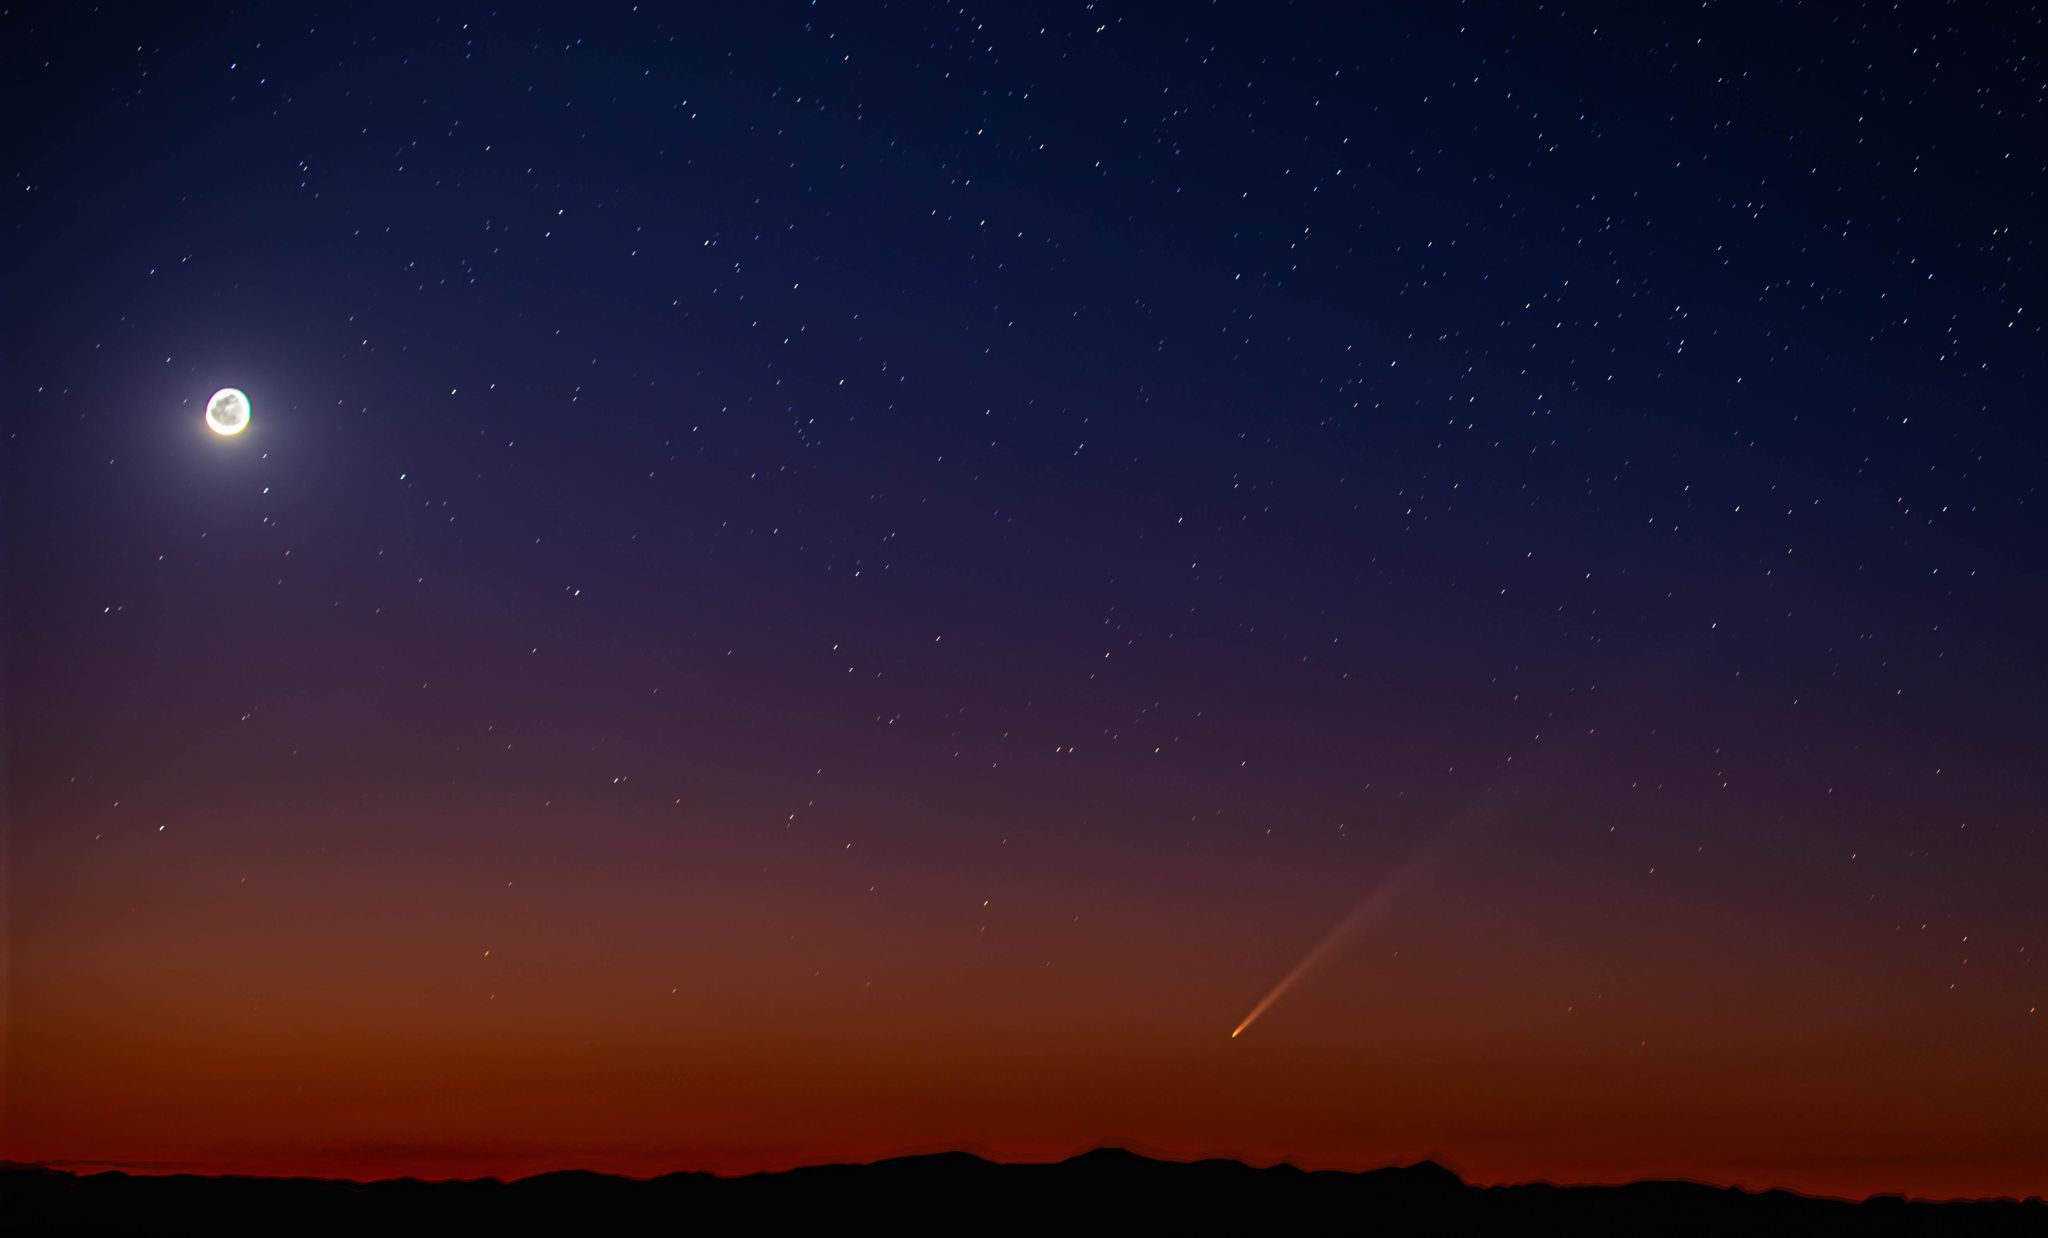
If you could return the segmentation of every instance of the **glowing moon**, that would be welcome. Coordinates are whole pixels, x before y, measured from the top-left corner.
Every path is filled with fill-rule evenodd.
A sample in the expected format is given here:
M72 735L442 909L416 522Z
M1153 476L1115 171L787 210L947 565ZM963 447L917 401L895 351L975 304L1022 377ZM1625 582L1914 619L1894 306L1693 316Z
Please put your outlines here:
M249 400L243 392L234 388L224 388L211 395L205 411L205 420L211 430L222 436L231 436L241 433L249 424L251 413Z

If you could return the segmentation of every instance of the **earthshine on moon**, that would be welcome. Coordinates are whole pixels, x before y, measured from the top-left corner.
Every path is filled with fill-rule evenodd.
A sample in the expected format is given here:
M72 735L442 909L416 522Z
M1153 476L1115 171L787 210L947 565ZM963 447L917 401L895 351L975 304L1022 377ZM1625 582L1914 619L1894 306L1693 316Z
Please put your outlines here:
M205 420L210 429L221 436L231 436L241 433L249 424L251 412L249 400L241 390L233 388L224 388L211 395L205 411Z

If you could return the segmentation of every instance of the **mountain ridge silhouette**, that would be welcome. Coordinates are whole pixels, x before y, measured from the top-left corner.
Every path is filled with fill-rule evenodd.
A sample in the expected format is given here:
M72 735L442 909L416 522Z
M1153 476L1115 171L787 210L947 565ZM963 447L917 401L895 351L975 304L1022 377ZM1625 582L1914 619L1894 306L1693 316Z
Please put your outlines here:
M519 1232L554 1232L738 1223L890 1225L896 1229L1089 1225L1255 1225L1262 1231L1323 1228L1335 1217L1407 1233L1521 1233L1532 1232L1703 1234L2048 1234L2048 1205L2040 1197L1931 1202L1884 1194L1852 1201L1671 1180L1580 1186L1539 1182L1478 1187L1433 1160L1363 1171L1306 1169L1285 1163L1262 1167L1224 1158L1177 1162L1104 1146L1055 1162L1001 1162L961 1151L893 1157L862 1164L827 1164L725 1177L693 1170L640 1179L572 1168L520 1177L431 1180L80 1172L46 1165L0 1162L0 1212L14 1233L204 1232L407 1232L488 1226Z

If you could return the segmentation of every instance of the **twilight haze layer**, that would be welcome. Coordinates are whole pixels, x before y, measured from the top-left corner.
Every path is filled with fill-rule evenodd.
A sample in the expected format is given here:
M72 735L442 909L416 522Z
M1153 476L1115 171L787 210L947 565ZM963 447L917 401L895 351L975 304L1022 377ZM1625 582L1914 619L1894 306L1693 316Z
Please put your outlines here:
M345 1175L760 1168L961 1145L1032 1159L1116 1139L1154 1150L1369 1167L1433 1154L1478 1180L1684 1177L1840 1193L2029 1194L2048 1182L2043 660L2043 31L2033 8L1440 4L657 5L26 6L0 16L9 117L6 487L7 1005L0 1157ZM205 404L223 387L248 393L244 433L210 433Z

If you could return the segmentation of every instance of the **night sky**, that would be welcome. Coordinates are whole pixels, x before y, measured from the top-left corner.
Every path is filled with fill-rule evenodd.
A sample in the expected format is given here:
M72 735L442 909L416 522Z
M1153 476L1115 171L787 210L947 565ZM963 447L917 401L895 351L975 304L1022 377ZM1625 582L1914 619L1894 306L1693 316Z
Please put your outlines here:
M19 5L0 17L7 108L4 487L8 872L3 1157L148 1168L362 1175L757 1169L948 1147L1048 1159L1111 1140L1154 1152L1363 1168L1433 1155L1479 1180L1685 1177L1836 1193L2035 1194L2048 1185L2048 879L2042 226L2048 222L2048 34L2039 5L771 3L701 7L581 5ZM248 392L247 432L211 434L201 412L217 388Z

